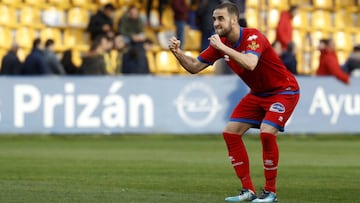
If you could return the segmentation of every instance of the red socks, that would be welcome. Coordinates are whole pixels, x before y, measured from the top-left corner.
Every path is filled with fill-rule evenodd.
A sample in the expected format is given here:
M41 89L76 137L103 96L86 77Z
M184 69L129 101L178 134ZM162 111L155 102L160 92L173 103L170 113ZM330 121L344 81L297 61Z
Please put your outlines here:
M268 133L262 132L264 133L260 133L260 137L262 145L263 155L264 173L266 181L264 190L270 191L276 193L276 184L277 170L279 157L279 153L278 146L276 140L276 135Z
M247 152L241 136L237 134L233 133L223 132L223 136L227 146L229 158L238 177L242 183L242 188L249 189L255 192L256 191L253 185L252 180L250 176L250 166ZM276 139L276 135L270 133L260 132L260 137L262 145L263 154L264 174L266 182L265 185L264 190L270 191L276 193L276 183L277 171L279 156L279 152L277 143Z
M241 135L231 133L223 132L223 136L225 141L227 145L229 158L232 164L237 176L238 176L242 183L243 188L252 190L254 192L256 191L253 185L250 175L250 171L248 155L244 144L242 140Z

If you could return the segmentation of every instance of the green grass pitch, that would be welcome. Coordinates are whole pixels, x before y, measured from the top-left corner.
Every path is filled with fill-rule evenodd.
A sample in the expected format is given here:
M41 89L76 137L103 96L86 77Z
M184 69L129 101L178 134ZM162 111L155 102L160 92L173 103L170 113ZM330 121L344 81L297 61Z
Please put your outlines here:
M0 202L32 202L36 203L47 202L87 202L152 203L222 203L226 196L237 194L241 187L229 162L224 141L220 135L206 136L140 135L120 136L0 136ZM299 136L279 135L280 161L278 180L278 192L279 202L294 203L303 203L360 202L360 136ZM244 140L250 157L252 174L254 182L259 192L264 183L261 158L261 147L258 136L246 136Z

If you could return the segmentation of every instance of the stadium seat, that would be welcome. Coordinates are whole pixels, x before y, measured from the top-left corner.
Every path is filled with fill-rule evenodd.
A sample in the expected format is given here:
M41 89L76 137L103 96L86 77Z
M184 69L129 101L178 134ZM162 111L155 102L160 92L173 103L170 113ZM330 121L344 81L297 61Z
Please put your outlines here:
M306 75L310 75L312 73L311 62L311 52L301 52L299 56L296 57L300 57L299 60L300 61L302 61L302 65L301 66L299 65L297 66L297 70L299 71L298 73Z
M155 54L156 73L157 74L175 74L179 73L179 66L178 62L173 54L169 51L160 51Z
M338 60L341 66L342 65L345 63L351 52L352 51L344 51L340 50L336 52L338 59Z
M152 51L148 51L147 50L146 55L148 62L150 73L155 74L156 74L156 70L155 57L153 52Z
M71 0L47 0L50 5L55 6L62 9L67 9L71 7Z
M258 10L260 6L258 5L261 5L261 0L253 0L249 1L246 1L246 10L251 8L254 9Z
M354 38L355 44L360 44L360 32L358 32L354 34Z
M185 29L184 50L199 51L201 48L201 32L198 30L191 29L188 25Z
M80 7L73 7L68 10L67 19L67 25L71 27L86 28L89 22L90 15L88 11L89 10L84 9Z
M47 27L47 28L42 29L40 32L40 37L43 42L44 42L49 39L53 39L55 43L54 44L54 50L57 51L64 51L65 49L65 47L63 45L62 35L60 29Z
M21 0L1 0L1 4L3 4L13 6L21 6L23 1Z
M173 9L172 11L171 7L166 7L165 9L164 7L162 22L164 27L172 30L175 30L175 25L173 17Z
M94 4L92 0L72 0L72 5L75 7L80 7L82 8L91 10L93 12L97 10L98 8L99 7L95 4Z
M42 11L42 22L46 25L52 27L63 27L66 25L65 20L65 15L66 17L65 11L59 7L52 6L47 8Z
M83 51L87 51L89 48L89 40L88 33L87 33L83 30L79 29L75 29L69 28L64 30L64 38L63 36L64 41L64 45L66 49L70 49L69 48L78 50Z
M345 32L336 32L333 37L336 45L336 49L339 50L344 51L348 51L352 49L353 45L352 41L351 36L349 33Z
M267 37L270 43L274 42L276 38L276 30L274 29L267 29L267 31L265 31Z
M259 20L260 18L258 10L253 8L247 8L245 12L245 16L247 23L249 27L259 28L260 26ZM247 2L249 2L248 0Z
M34 29L29 27L23 26L16 30L15 36L15 40L19 45L21 47L26 49L30 49L32 48L33 40L35 39L36 35L36 33Z
M310 41L305 32L301 30L296 29L294 30L293 31L293 41L294 41L296 45L296 49L300 51L300 50L304 50L309 51L311 46Z
M24 3L28 5L33 6L40 8L46 8L48 6L46 0L24 0Z
M343 8L347 9L351 9L355 7L356 5L355 6L355 1L353 0L334 0L335 8L336 9L343 9Z
M31 49L23 48L19 48L17 54L19 58L20 61L24 62L26 58L31 51Z
M322 10L317 10L313 12L312 17L312 21L311 19L312 25L312 29L327 31L334 31L334 29L331 22L331 16L330 12Z
M311 6L312 3L310 2L313 0L289 0L289 4L292 5L297 5L301 7L302 8L306 7Z
M12 38L10 29L6 27L0 26L0 48L5 49L6 49L6 50L10 48L12 43Z
M20 8L20 10L19 23L23 26L28 26L30 27L40 29L38 28L43 28L44 26L41 21L41 14L40 9L32 6L27 6Z
M267 18L266 23L267 21L267 28L276 28L278 24L280 16L280 11L276 9L271 9L269 10L268 11Z
M311 74L316 74L316 72L319 66L320 51L319 50L315 50L311 52Z
M271 8L273 8L281 10L287 10L288 8L288 0L268 0L268 4L269 8L273 9Z
M314 8L317 9L332 9L333 7L333 1L331 0L312 0Z
M118 4L120 7L123 6L128 6L134 4L134 1L132 0L117 0Z
M337 28L335 29L351 32L357 32L359 28L357 28L354 26L353 19L353 14L344 9L340 9L342 10L337 10L334 14L334 26Z
M17 20L16 11L14 7L5 5L0 5L0 14L1 12L0 19L0 26L3 25L10 27L15 28L17 27L17 23L16 18Z
M301 9L299 9L298 13L294 17L292 21L292 24L295 29L300 29L305 30L305 31L309 29L309 25L310 15L308 11Z

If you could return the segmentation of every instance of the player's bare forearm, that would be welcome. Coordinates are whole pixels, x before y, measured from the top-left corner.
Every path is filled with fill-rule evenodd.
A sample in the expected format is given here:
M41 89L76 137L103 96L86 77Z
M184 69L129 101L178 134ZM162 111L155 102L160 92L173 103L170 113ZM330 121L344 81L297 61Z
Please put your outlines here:
M198 60L190 56L185 55L181 50L179 50L175 52L173 51L174 56L175 56L183 68L184 68L190 73L195 74L201 71L205 66L201 64L200 64Z

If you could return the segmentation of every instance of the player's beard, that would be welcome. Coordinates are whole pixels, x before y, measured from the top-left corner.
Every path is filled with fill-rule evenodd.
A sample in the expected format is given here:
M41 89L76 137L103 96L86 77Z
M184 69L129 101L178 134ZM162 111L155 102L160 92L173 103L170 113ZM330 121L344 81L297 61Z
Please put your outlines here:
M225 37L229 35L232 31L232 28L230 24L226 27L222 27L219 29L214 28L216 33L217 34L221 37Z

